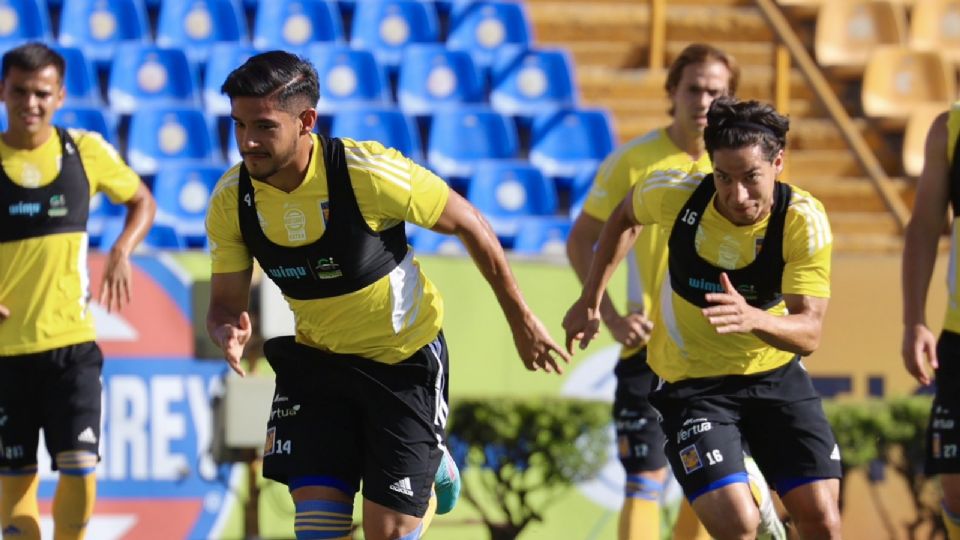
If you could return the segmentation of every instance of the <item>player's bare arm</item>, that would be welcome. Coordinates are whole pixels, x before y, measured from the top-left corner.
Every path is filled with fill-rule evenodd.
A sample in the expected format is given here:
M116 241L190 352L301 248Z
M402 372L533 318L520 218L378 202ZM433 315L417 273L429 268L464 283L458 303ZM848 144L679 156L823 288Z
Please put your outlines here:
M241 376L246 375L240 363L244 347L251 337L252 331L248 310L252 268L243 271L228 273L214 273L211 277L210 302L206 321L208 334L213 342L224 351L224 357L231 369Z
M120 310L132 300L132 270L130 260L131 253L146 235L152 225L156 210L156 204L146 185L141 182L132 198L126 202L127 212L124 227L109 253L100 288L98 302L109 311Z

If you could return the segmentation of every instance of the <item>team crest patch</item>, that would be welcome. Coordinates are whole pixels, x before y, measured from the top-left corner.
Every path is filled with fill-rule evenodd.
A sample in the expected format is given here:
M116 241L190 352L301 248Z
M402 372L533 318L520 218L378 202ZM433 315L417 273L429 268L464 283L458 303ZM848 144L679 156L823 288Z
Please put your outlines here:
M630 457L630 445L628 437L624 436L618 437L618 445L619 455L621 458L625 458Z
M266 435L266 439L265 441L263 455L266 456L273 454L275 443L276 428L272 427L267 430Z
M764 238L760 237L755 239L755 248L754 246L755 252L755 257L759 255L762 249Z
M702 462L695 445L691 445L682 449L681 448L679 455L685 471L685 473L689 474L701 468L702 468Z
M329 201L320 201L320 207L325 227L328 222L329 222L330 214Z

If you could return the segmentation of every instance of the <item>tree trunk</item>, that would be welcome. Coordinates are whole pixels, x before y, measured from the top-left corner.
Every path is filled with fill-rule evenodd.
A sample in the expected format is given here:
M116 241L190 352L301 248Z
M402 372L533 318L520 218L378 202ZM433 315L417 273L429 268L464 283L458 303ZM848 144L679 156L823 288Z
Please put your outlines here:
M516 540L522 530L521 528L517 528L515 525L507 523L499 523L495 524L487 523L488 530L490 533L490 540Z

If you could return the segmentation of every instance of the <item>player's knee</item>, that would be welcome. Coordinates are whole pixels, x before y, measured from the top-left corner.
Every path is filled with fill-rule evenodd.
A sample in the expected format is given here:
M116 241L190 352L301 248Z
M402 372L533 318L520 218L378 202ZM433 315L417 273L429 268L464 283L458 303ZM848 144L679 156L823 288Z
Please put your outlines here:
M297 540L338 540L351 538L353 507L352 503L324 500L303 500L295 502L295 512L294 529Z
M629 499L645 500L650 501L659 501L663 490L663 483L646 477L639 474L628 474L625 485L625 497Z
M791 517L802 537L807 538L820 538L829 539L841 537L842 524L839 513L835 512L826 512L819 515L796 518Z

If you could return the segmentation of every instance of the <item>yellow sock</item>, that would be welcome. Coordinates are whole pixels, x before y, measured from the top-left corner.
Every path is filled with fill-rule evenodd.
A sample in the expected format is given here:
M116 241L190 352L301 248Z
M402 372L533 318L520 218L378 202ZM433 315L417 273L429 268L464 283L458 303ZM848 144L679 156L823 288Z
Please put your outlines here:
M695 512L687 499L683 496L674 531L674 540L709 540L712 538L699 520Z
M37 495L39 480L35 467L29 470L7 471L0 473L0 537L12 540L40 540L39 517L39 510L37 500Z
M627 478L624 502L620 513L618 531L618 540L658 540L660 536L660 495L662 491L662 484L638 475L628 475Z
M421 530L421 539L425 536L427 530L436 514L437 503L437 499L436 495L432 493L428 505L428 507L422 519L420 530Z
M85 536L87 525L92 515L96 494L96 484L95 469L97 461L96 454L84 451L71 451L58 454L56 458L60 473L57 487L54 497L52 510L54 522L54 540L82 540Z
M948 540L960 540L960 517L949 512L944 505L942 507L942 515L947 534Z

